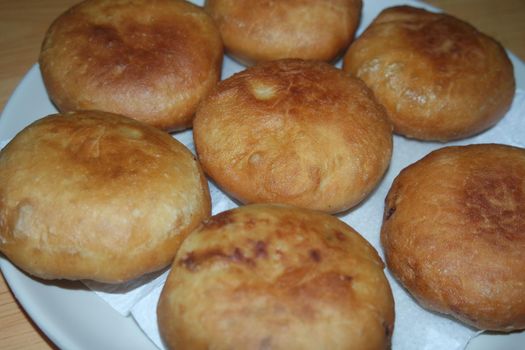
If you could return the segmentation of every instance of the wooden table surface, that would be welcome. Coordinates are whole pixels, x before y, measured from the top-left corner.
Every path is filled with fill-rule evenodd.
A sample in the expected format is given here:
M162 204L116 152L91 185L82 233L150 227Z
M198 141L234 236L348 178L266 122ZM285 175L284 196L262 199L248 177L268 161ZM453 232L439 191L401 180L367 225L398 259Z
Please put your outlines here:
M36 61L43 36L49 25L55 17L72 5L78 2L77 0L0 0L0 109L3 110L5 103L22 77ZM468 21L482 31L494 37L523 60L525 60L525 0L428 0L428 2L458 17ZM55 349L54 345L46 337L32 322L14 298L2 275L0 279L0 349Z

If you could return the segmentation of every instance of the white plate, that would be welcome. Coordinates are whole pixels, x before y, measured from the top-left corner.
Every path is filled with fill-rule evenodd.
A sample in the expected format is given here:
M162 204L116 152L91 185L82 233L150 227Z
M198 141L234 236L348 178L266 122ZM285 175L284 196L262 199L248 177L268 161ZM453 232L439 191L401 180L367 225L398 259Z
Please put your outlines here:
M0 266L7 281L15 295L30 316L40 328L59 348L71 350L82 349L157 349L142 332L131 317L124 317L119 314L92 292L86 289L82 284L74 282L47 282L31 278L16 268L2 256L0 256ZM39 68L36 64L23 79L9 100L0 118L0 140L9 140L18 132L34 120L57 111L50 102L41 79ZM468 350L497 349L518 349L525 344L525 333L515 333L510 335L483 335L475 339L469 346ZM383 8L403 3L433 9L421 3L392 0L365 0L365 4L360 32ZM525 89L525 65L511 53L511 58L515 68L518 87ZM223 78L243 68L227 58L224 65Z

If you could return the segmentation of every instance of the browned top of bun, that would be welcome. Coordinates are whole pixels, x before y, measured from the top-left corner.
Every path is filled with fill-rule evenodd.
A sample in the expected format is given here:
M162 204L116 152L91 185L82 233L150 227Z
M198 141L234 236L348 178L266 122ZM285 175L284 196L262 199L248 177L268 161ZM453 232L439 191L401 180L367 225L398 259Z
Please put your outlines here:
M502 145L489 144L458 147L447 147L433 152L401 172L394 182L386 199L385 214L381 236L388 265L397 277L422 304L432 309L452 315L477 328L505 331L525 328L525 149Z
M449 15L406 6L385 9L352 45L344 57L344 69L364 80L387 110L396 132L411 137L427 140L440 140L444 141L466 137L486 129L502 118L510 106L514 94L515 84L512 65L502 46L467 23Z
M348 46L353 38L361 16L362 0L285 0L278 1L264 0L260 1L232 0L206 0L205 9L215 20L221 33L225 46L230 53L241 61L247 63L288 58L314 59L328 61L332 60Z
M170 263L182 239L210 213L210 201L207 184L199 165L190 152L168 134L125 117L101 112L82 112L48 116L32 124L19 133L0 153L0 250L14 263L29 273L44 278L89 279L107 282L121 282L164 267Z
M158 0L87 0L72 8L57 18L46 34L40 57L40 64L45 84L52 100L61 111L81 109L95 109L118 113L146 122L154 126L170 130L191 126L191 121L198 102L219 81L222 58L222 41L212 19L200 8L184 1Z
M194 124L195 145L204 169L221 187L243 202L263 202L284 203L331 212L342 211L358 203L377 185L389 163L392 149L391 127L383 109L375 100L372 94L360 80L350 77L327 63L297 60L278 60L259 64L220 82L215 90L199 107Z
M373 247L349 226L332 216L318 212L290 207L263 205L250 205L221 213L211 218L199 229L190 234L179 250L161 296L158 308L159 324L162 336L170 348L177 349L241 348L246 349L388 349L394 321L393 298L383 271L383 264Z

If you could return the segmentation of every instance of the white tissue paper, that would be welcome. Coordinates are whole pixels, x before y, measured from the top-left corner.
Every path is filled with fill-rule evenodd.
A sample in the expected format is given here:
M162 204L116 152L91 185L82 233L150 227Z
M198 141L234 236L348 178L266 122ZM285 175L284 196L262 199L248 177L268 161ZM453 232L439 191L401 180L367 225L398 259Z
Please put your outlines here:
M476 136L455 142L446 143L422 142L394 135L394 151L390 167L380 185L365 201L352 211L338 217L363 235L379 252L383 256L379 237L385 198L393 180L402 169L418 160L433 150L450 145L462 145L478 143L502 143L521 147L525 147L525 91L517 90L512 107L505 117L494 127ZM430 312L420 307L415 301L397 282L386 269L385 272L392 286L395 302L396 316L392 350L449 350L464 349L468 343L478 332L445 316ZM168 271L163 271L120 286L106 286L87 282L87 285L114 308L123 315L131 315L147 335L159 348L164 349L157 326L156 311L157 302ZM214 184L210 182L210 190L212 198L213 215L238 205L217 188ZM191 130L174 136L195 153Z

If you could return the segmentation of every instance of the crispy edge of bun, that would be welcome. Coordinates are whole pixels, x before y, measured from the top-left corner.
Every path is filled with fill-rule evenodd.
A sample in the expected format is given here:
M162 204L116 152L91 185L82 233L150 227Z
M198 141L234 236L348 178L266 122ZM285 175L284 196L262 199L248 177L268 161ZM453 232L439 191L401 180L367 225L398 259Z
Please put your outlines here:
M296 60L280 60L261 63L220 82L214 91L200 105L195 118L193 133L196 149L205 172L223 189L244 203L264 202L289 204L333 213L340 212L358 204L377 186L389 165L392 152L392 128L382 106L377 103L369 89L359 80L324 62Z
M57 18L50 27L43 42L39 59L43 80L51 99L61 112L90 109L103 110L124 115L168 131L172 131L191 127L194 114L200 100L207 95L220 79L223 55L222 40L213 20L199 7L185 1L155 0L137 0L132 2L120 0L87 0L73 7Z
M376 97L385 107L397 133L413 138L424 140L446 141L463 138L482 132L502 119L510 107L515 93L515 82L513 66L503 47L494 39L478 31L471 25L459 19L443 13L433 13L422 9L405 6L386 8L350 47L344 58L344 70L362 79L373 90Z
M333 216L319 212L285 206L267 205L250 205L223 212L210 218L203 226L189 235L178 252L160 298L157 311L160 330L167 347L176 348L206 349L212 347L219 349L233 348L316 349L387 349L390 345L394 322L394 302L389 284L383 272L384 265L373 247L353 229Z
M481 329L507 332L525 328L525 195L525 150L505 145L486 144L443 148L433 152L402 171L395 180L386 198L381 240L385 253L387 265L396 277L420 303L426 308L450 315L469 325Z
M82 111L63 115L52 115L39 120L22 130L0 153L0 250L15 264L30 274L46 279L87 279L111 283L122 282L162 268L170 264L181 242L188 233L210 215L210 197L205 177L197 161L185 147L167 133L125 117L97 111Z
M206 0L204 9L213 17L216 22L228 53L235 59L245 65L252 65L258 62L279 59L293 58L332 61L346 50L353 39L361 18L362 0L333 0L329 2L320 2L315 0L305 1L255 1L247 7L245 1L217 0Z

